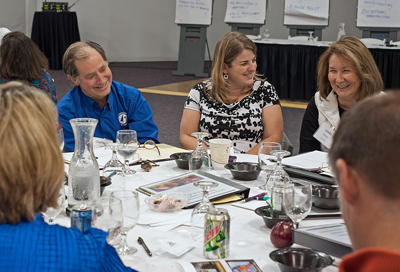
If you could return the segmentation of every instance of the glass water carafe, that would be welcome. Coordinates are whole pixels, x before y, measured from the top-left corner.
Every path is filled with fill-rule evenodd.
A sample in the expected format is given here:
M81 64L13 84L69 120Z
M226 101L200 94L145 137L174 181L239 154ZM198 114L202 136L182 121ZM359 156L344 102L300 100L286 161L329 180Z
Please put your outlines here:
M75 205L88 204L92 203L96 199L100 198L100 180L98 163L93 152L93 137L98 120L91 118L76 118L70 120L71 125L74 133L75 143L75 148L73 156L71 160L69 169L68 194L68 207L71 208Z

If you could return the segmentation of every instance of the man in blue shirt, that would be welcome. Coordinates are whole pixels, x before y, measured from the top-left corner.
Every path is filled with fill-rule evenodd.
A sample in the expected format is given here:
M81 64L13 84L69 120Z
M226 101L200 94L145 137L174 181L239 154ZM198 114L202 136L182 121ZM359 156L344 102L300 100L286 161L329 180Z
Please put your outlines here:
M94 118L99 121L96 127L94 136L96 137L109 139L115 141L117 131L124 129L131 129L136 131L140 144L150 139L159 144L158 138L158 129L152 118L153 114L149 104L138 89L112 80L112 73L109 67L105 53L101 46L93 42L87 41L85 42L77 42L69 46L63 57L63 69L70 80L74 83L75 87L63 97L57 105L59 113L59 120L62 124L64 132L65 144L64 151L69 152L74 150L74 136L69 120L75 118Z

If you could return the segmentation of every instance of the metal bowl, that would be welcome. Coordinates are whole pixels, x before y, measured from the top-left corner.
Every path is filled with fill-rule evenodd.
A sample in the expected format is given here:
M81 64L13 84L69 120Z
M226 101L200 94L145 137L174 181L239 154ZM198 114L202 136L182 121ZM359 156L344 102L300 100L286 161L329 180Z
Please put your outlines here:
M290 222L292 222L293 221L289 218L286 219L272 218L270 214L270 209L269 211L270 206L268 204L267 206L263 206L256 209L255 212L258 215L262 217L266 226L271 229L273 228L275 224L281 221Z
M261 168L258 163L244 162L234 162L225 165L225 168L231 171L231 173L234 179L248 181L257 179L261 171Z
M313 185L312 188L312 201L314 206L318 208L325 209L339 209L340 207L338 189L339 188L335 185Z
M279 267L282 272L320 272L324 268L332 264L333 260L330 256L325 253L313 249L303 248L283 248L270 252L269 256L272 260L278 263Z
M181 152L179 153L175 153L170 155L170 158L174 160L179 168L188 170L189 168L189 161L191 153L189 152ZM197 169L201 168L202 162L203 161L199 160L197 162L196 160L195 168Z

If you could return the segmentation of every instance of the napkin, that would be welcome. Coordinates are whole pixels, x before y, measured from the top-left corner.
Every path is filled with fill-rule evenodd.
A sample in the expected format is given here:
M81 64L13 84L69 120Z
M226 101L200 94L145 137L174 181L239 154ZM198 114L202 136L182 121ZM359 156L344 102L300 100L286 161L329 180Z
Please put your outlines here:
M149 247L155 255L169 255L169 257L174 257L179 258L194 247L192 240L185 238L181 237L177 237L169 236L171 237L166 237L162 239L159 239L155 242L151 241L147 242Z

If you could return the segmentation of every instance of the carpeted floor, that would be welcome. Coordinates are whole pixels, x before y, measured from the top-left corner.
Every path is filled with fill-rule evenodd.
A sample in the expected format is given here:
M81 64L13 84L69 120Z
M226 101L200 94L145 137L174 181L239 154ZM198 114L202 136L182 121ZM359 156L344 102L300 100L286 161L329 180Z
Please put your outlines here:
M135 87L140 89L152 108L154 115L154 120L160 129L159 138L160 142L169 144L180 147L179 136L179 128L184 104L187 94L192 86L197 82L199 82L203 79L192 76L173 76L172 71L177 70L177 62L141 62L129 63L120 62L109 64L113 73L113 79ZM281 101L284 124L284 130L294 147L294 154L298 154L299 142L299 133L306 103L293 102L287 101ZM51 70L50 73L55 80L58 101L73 87L62 70ZM204 71L210 73L210 63L206 62Z

